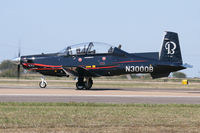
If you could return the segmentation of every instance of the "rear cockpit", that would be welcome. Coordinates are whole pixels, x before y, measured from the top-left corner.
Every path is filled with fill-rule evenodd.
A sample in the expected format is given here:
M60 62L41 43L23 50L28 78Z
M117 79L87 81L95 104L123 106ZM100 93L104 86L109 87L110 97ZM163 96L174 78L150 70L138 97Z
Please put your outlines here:
M113 53L114 47L108 44L99 42L89 42L85 43L77 44L69 46L58 53L61 53L59 54L72 55L78 55L93 54L98 54Z

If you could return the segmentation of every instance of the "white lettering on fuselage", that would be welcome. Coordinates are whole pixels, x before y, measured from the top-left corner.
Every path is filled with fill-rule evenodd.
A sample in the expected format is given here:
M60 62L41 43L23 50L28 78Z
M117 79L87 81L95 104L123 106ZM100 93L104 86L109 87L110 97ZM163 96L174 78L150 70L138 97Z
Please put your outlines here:
M146 73L149 72L153 72L153 66L149 65L151 66L126 66L125 69L126 72L142 72L140 73L144 72Z

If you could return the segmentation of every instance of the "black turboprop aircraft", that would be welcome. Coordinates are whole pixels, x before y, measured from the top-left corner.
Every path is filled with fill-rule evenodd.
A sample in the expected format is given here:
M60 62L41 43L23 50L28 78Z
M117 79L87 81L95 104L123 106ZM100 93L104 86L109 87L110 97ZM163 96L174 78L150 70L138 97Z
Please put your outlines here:
M178 34L173 32L165 32L163 43L160 52L134 53L128 53L122 50L121 49L121 44L118 48L107 44L103 43L92 42L69 46L63 50L57 53L36 55L20 56L13 61L18 62L18 74L19 76L20 64L26 69L35 71L41 73L42 75L59 76L67 76L67 77L71 75L77 77L78 81L76 84L76 88L80 90L83 89L91 89L93 82L92 77L108 76L112 76L125 74L138 73L150 73L153 78L157 78L166 77L172 72L173 72L187 68L183 65L182 60L181 52L178 38ZM42 81L38 84L41 88L45 88L47 86L47 82L41 77Z

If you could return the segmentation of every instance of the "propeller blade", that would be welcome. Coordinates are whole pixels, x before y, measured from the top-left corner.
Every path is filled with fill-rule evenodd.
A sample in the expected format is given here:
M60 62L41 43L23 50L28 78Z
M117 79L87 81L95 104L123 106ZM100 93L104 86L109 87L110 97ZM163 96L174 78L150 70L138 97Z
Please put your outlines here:
M21 41L19 41L18 55L19 60L19 64L17 66L17 76L18 80L20 77L20 65L21 53L21 49L20 44L21 46Z
M17 77L19 80L20 76L20 64L18 64L17 67Z
M22 56L21 55L21 48L19 46L18 51L18 57Z

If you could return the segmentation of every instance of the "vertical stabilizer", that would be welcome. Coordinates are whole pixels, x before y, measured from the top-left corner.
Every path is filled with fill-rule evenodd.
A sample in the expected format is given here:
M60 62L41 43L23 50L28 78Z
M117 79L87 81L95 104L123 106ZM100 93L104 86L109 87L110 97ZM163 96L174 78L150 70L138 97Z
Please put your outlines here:
M164 38L160 53L159 54L159 59L160 61L164 61L172 63L175 63L179 65L182 65L182 59L180 47L178 36L178 34L174 32L165 32Z

